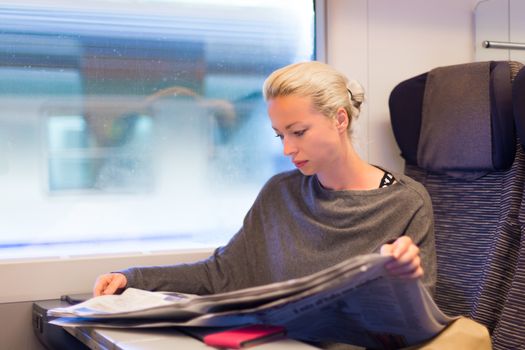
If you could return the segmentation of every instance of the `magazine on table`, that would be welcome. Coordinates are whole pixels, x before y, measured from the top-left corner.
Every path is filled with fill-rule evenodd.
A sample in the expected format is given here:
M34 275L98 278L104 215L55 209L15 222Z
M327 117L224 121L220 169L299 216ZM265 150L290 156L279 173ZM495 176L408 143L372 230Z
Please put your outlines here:
M384 266L391 258L377 254L368 254L355 257L308 276L230 292L202 296L168 292L152 292L131 288L126 289L122 294L95 297L79 304L48 310L48 316L59 317L50 323L66 327L79 326L88 326L120 328L169 327L238 327L253 324L262 324L284 326L289 337L309 341L326 341L347 343L366 347L379 348L386 346L402 347L419 343L436 335L455 319L442 313L419 280L398 278L389 275Z

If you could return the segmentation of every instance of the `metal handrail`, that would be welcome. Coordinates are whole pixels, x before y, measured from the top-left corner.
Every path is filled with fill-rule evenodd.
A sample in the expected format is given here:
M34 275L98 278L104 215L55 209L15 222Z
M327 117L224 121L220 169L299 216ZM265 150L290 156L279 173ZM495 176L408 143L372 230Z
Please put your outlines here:
M484 48L505 49L525 50L525 43L506 42L496 41L491 41L485 40L487 41L483 41L482 45Z

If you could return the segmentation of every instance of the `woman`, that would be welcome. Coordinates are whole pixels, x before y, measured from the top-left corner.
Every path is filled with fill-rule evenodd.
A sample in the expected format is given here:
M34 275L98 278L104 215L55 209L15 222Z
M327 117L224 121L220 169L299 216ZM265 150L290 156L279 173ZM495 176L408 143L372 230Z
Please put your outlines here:
M422 185L401 174L394 174L369 164L360 158L352 146L350 134L352 120L358 117L363 97L362 88L355 82L349 83L345 77L326 64L315 62L305 62L284 67L271 74L264 83L264 94L273 129L282 141L285 155L291 158L297 169L274 176L266 183L245 218L241 229L226 246L217 249L211 257L198 263L158 267L139 267L100 276L94 287L94 295L112 294L125 287L203 294L223 292L304 276L328 267L356 255L375 252L394 257L386 266L392 274L405 278L422 278L425 285L432 291L436 276L432 210L429 197Z

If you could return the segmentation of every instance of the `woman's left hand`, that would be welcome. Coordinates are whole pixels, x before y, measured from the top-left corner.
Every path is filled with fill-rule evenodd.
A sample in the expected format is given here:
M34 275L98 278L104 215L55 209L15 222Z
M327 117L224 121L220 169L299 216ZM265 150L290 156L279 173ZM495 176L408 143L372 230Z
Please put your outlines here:
M424 272L421 264L421 260L419 254L419 248L413 243L411 238L407 236L401 236L391 244L384 244L380 250L381 255L390 255L395 259L385 264L390 273L396 276L404 278L418 278L422 276Z

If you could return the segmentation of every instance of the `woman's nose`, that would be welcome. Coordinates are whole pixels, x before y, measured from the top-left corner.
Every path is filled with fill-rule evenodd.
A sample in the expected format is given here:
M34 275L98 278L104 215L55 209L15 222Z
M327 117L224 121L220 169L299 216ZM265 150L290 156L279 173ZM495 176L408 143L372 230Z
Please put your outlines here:
M283 151L284 155L289 156L294 154L297 150L295 145L293 141L286 137L284 137L283 140Z

